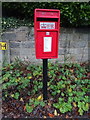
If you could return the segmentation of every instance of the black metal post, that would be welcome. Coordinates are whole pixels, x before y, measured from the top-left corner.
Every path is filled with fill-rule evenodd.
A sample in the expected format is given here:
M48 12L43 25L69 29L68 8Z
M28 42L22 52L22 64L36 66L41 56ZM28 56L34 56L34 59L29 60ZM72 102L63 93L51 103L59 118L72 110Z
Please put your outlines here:
M47 72L48 63L48 59L43 59L43 100L47 100L47 81L48 77Z

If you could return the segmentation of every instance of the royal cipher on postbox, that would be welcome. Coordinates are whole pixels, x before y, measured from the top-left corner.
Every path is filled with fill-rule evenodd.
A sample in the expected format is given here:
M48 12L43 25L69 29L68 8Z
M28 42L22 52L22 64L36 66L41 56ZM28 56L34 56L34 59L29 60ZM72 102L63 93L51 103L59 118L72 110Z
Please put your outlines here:
M58 56L58 41L59 37L60 25L60 10L52 9L35 9L34 18L34 26L35 40L35 44L36 58L39 59L46 59L57 58Z

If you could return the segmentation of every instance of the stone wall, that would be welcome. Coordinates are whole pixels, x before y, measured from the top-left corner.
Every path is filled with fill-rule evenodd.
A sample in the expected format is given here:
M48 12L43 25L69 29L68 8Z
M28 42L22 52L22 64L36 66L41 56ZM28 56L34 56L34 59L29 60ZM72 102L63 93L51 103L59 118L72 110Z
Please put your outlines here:
M59 46L59 54L58 59L52 59L49 61L55 62L57 61L61 63L68 62L85 62L89 60L88 51L89 47L88 49L90 32L90 29L88 28L62 28L60 29ZM8 60L6 61L10 62L14 61L15 57L19 57L20 59L29 61L33 63L39 63L43 60L39 59L36 59L35 56L35 48L34 43L35 45L34 36L34 28L32 27L30 28L22 26L17 29L8 30L2 34L2 40L7 42L8 44L8 48L5 52L4 50L4 60Z

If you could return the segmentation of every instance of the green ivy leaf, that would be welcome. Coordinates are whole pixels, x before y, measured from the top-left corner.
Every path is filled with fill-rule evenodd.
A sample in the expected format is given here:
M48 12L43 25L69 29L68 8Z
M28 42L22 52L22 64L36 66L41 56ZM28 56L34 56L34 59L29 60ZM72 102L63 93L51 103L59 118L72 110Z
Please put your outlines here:
M18 99L20 94L17 92L14 94L14 98L17 99Z
M64 96L64 93L62 91L61 95Z
M78 111L80 114L81 115L83 115L83 111L80 107Z
M33 107L32 107L27 104L26 105L26 109L28 113L31 113L33 111Z
M40 104L43 108L45 106L45 102L41 101L40 100Z

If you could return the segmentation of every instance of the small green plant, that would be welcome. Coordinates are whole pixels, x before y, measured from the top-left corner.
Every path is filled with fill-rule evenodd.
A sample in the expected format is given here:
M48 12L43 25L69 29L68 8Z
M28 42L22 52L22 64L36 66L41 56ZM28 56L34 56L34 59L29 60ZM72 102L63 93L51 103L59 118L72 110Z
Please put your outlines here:
M33 111L33 107L31 106L27 103L26 104L26 110L29 114L30 113Z
M14 93L16 94L11 94L11 98L12 97L16 99L18 99L20 95L19 92Z
M37 99L30 99L28 104L27 102L26 105L26 111L30 113L35 109L35 106L36 108L39 104L42 108L43 107L45 106L45 102L42 101Z
M75 109L77 109L78 113L78 115L82 115L89 110L89 99L88 95L90 84L89 78L88 80L87 75L88 70L84 67L79 64L62 64L56 63L58 64L48 63L48 93L52 100L53 101L51 106L55 109L59 110L62 114L73 111ZM2 81L3 99L4 100L11 98L15 100L22 100L24 103L24 101L27 97L27 99L25 103L26 111L30 113L38 106L40 106L44 107L45 105L45 103L41 100L36 99L36 96L40 95L43 85L42 81L43 79L42 70L42 66L38 66L23 62L17 59L15 59L17 60L13 63L7 65L2 68L2 77L0 77L0 81ZM30 98L30 102L29 100Z
M58 103L54 103L53 106L58 109L59 109L61 113L64 113L72 110L72 106L70 102L64 102L64 99L60 98L59 97L59 102Z
M84 102L85 101L81 102L78 102L78 109L79 107L78 112L81 114L79 115L83 115L84 110L85 111L88 111L89 109L89 104Z

